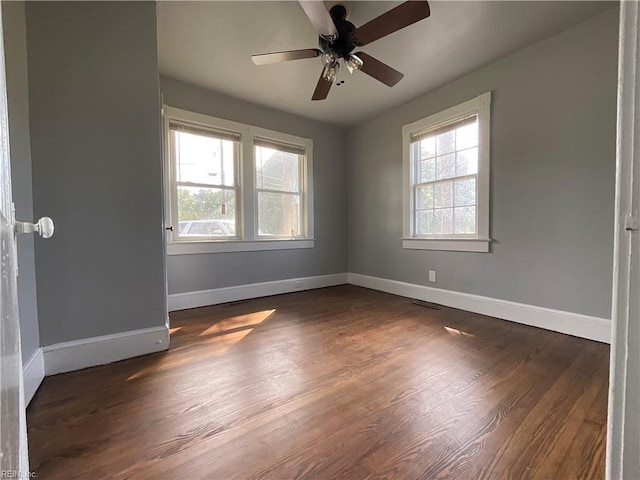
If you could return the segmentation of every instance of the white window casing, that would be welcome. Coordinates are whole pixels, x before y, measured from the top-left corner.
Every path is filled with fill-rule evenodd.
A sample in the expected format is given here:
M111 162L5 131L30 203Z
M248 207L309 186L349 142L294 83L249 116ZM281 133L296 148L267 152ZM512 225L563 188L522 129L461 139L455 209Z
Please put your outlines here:
M173 255L235 252L309 248L314 248L313 195L313 140L201 114L163 105L165 153L165 221L168 226L173 226L173 231L167 232L167 255ZM229 135L224 139L231 139L237 143L235 163L235 181L233 186L226 185L222 188L235 191L235 202L236 230L234 236L220 237L189 238L179 235L177 200L178 185L189 187L189 183L177 182L177 169L171 142L171 131L179 125L186 129L193 128L194 132L200 129L204 132L211 131L214 137ZM258 228L258 192L256 178L256 166L254 160L255 145L260 142L269 147L283 147L298 154L300 175L299 188L301 225L298 234L289 236L260 235Z
M402 130L403 142L403 230L402 247L408 249L420 249L477 252L488 252L490 243L489 226L490 130L490 114L491 92L487 92L463 103L404 126ZM425 186L417 180L417 159L412 158L412 142L429 135L435 135L437 131L446 131L448 127L454 128L465 120L477 115L478 135L478 173L471 176L476 180L476 194L475 203L476 224L474 233L430 233L418 232L416 226L416 186ZM452 176L451 180L462 179L462 176ZM434 185L441 180L434 180L427 183ZM417 144L413 143L413 148L417 150Z

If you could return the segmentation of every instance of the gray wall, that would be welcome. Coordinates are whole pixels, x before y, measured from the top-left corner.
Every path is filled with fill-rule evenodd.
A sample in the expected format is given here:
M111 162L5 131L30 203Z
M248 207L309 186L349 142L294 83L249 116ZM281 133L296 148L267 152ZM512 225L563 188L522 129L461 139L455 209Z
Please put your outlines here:
M612 266L615 148L618 9L613 9L576 27L472 73L350 131L348 139L349 271L358 273L601 317L610 319ZM446 252L403 250L401 246L402 226L402 181L401 126L486 92L493 91L491 134L491 237L495 240L490 253ZM428 284L428 270L437 270L437 284Z
M66 341L162 325L166 319L163 267L162 174L159 87L156 30L156 7L154 2L28 2L26 8L29 69L29 93L34 203L34 216L50 215L56 223L56 234L48 241L36 241L38 304L41 341L45 345Z
M165 104L204 114L313 139L314 213L315 248L309 249L168 256L167 262L169 289L170 294L299 277L312 276L346 272L347 262L346 166L346 135L342 129L225 96L168 78L161 78L161 88Z
M9 127L13 193L17 221L33 221L32 185L32 172L29 127L28 83L25 14L25 2L12 2L2 2L2 15L4 38L9 118ZM20 235L18 239L18 258L19 266L18 289L23 362L28 361L40 346L39 338L34 253L34 235Z

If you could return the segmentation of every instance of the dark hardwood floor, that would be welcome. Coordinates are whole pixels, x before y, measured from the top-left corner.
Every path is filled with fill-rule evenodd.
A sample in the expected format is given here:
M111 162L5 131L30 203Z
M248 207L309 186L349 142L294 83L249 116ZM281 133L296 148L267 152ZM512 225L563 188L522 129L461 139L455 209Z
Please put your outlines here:
M349 285L252 300L246 303L189 310L171 314L172 339L170 351L47 378L27 410L31 467L40 478L267 479L311 478L328 479L393 478L534 479L604 478L604 468L609 346L449 308L434 310L414 305L411 300Z

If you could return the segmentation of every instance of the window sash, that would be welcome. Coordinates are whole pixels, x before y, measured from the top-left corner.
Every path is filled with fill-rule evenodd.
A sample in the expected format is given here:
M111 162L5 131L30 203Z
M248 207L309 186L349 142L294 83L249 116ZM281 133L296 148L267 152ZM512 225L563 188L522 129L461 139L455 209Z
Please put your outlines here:
M174 225L173 240L181 242L216 240L238 240L240 236L240 213L239 166L240 134L225 131L180 121L169 120L168 136L170 169L172 174L171 179L171 215ZM186 133L216 140L233 141L233 185L218 183L207 183L177 180L179 173L179 166L177 152L177 137L174 133ZM179 201L178 194L180 187L219 191L226 190L234 193L234 203L233 207L234 215L233 221L235 232L234 236L224 235L181 235L179 226L181 222L208 220L217 220L206 218L191 220L181 220L179 213Z
M238 240L240 231L239 226L240 215L239 214L239 192L237 187L195 184L187 182L174 182L175 188L172 194L175 199L175 203L173 209L174 214L171 216L175 219L174 232L174 238L179 241L183 242L187 241L226 240ZM190 235L182 235L179 227L181 222L204 221L210 220L213 221L217 220L225 222L230 220L226 219L215 219L207 218L188 220L181 220L179 216L178 193L180 187L193 188L198 188L202 190L226 190L234 193L234 199L233 204L234 216L233 220L235 233L234 235L200 235L196 236Z
M240 143L239 141L214 135L210 135L203 130L190 130L190 131L174 129L170 128L168 132L169 136L168 142L169 146L169 155L171 172L174 183L180 183L185 185L189 184L195 186L212 187L210 186L225 187L230 187L227 184L210 182L211 183L182 181L176 180L179 176L179 168L177 152L179 141L173 132L179 133L184 132L215 140L233 141L233 168L234 172L233 179L233 187L239 185L239 159ZM222 165L223 160L221 157L220 161Z
M413 193L412 191L413 202L412 223L413 227L414 237L419 238L425 238L433 236L451 236L462 237L467 236L470 238L477 236L479 227L478 210L478 174L471 174L462 176L427 182L417 183L413 185ZM438 210L448 210L452 210L452 232L440 233L418 233L418 217L421 212L434 212ZM418 207L418 203L419 189L428 186L432 186L446 182L452 182L451 204L446 206L435 206L435 198L432 198L432 206L425 208ZM466 208L471 207L475 208L474 223L474 231L469 233L455 233L456 219L456 209ZM474 203L456 204L456 197L455 180L466 180L469 179L475 179L475 188Z
M478 173L448 176L444 178L437 178L437 163L439 159L447 155L456 155L460 152L472 148L478 148L477 144L470 147L466 145L464 149L458 150L455 144L453 150L445 154L436 155L427 158L436 160L436 179L420 183L420 164L426 159L422 158L420 142L424 139L451 132L455 132L458 128L478 122L478 117L476 113L464 117L464 118L448 122L444 125L427 129L421 133L410 136L410 162L412 166L412 173L411 177L412 193L411 230L413 232L412 236L416 238L443 237L475 238L479 233L478 190ZM418 232L419 216L421 212L443 210L452 210L451 231L443 233L424 233ZM432 206L428 208L418 208L418 201L419 189L428 186L434 186L448 182L452 183L451 204L447 206L437 207L435 203L435 198L432 198ZM456 208L475 207L474 224L474 231L470 233L456 233ZM474 202L461 205L456 205L456 194L455 181L473 179L475 183Z
M257 234L258 238L305 238L305 209L304 194L301 192L277 191L264 189L257 189L256 202L256 211L257 215L256 218L258 227ZM259 203L260 197L260 193L263 193L280 195L280 194L298 198L296 220L297 226L297 232L293 234L289 233L277 234L260 233L260 207Z

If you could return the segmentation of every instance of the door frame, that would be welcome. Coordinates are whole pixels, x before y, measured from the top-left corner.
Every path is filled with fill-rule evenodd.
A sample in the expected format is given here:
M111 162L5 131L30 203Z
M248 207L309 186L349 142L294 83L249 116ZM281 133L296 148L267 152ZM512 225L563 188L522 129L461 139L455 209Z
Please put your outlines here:
M623 1L620 6L617 118L615 219L612 294L612 325L606 455L606 479L640 478L640 288L640 92L638 87L640 60L640 38L638 31L640 20L640 7L637 1Z

